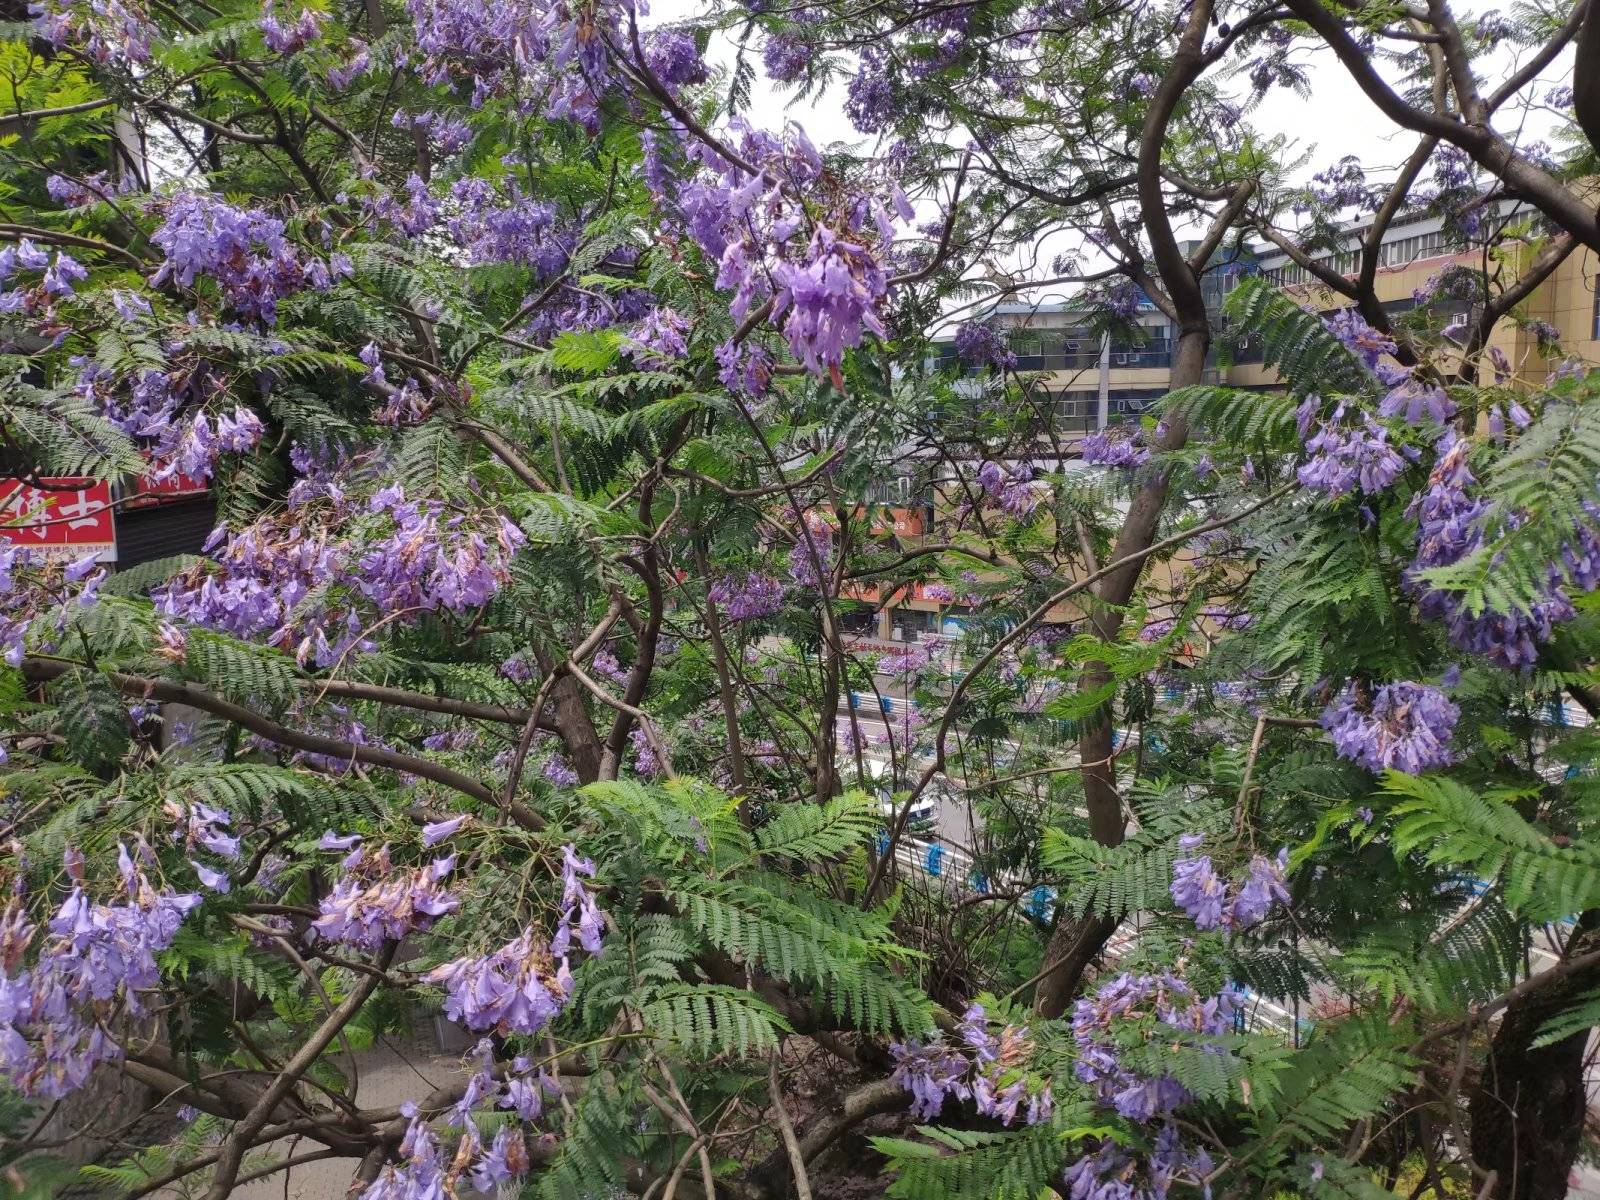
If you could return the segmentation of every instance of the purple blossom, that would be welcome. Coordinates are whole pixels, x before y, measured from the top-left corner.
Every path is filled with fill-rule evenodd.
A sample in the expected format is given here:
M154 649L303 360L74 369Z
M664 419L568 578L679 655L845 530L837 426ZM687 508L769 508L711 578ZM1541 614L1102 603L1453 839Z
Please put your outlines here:
M1085 436L1078 444L1084 462L1090 465L1124 468L1136 468L1148 460L1151 452L1141 444L1142 440L1137 432L1131 433L1123 429L1107 428Z
M210 193L180 191L167 202L164 222L150 237L166 258L150 282L156 286L171 281L188 288L201 276L217 281L228 304L244 316L269 325L275 320L277 301L305 287L305 271L285 235L283 222L258 209L241 210Z
M273 0L267 0L259 25L268 48L281 55L292 55L320 37L322 26L326 19L323 14L304 8L292 23L286 24L280 21L275 13Z
M343 65L329 67L326 72L326 78L329 88L335 92L342 92L348 89L352 82L371 68L370 50L365 42L354 42L354 51Z
M738 575L726 575L716 581L708 591L708 598L717 605L727 620L741 622L770 617L782 610L786 591L781 581L759 572L751 571Z
M883 52L874 48L868 48L861 53L858 71L846 89L845 112L854 127L861 133L878 133L893 122L894 95L887 76L887 57Z
M1008 469L993 461L985 461L978 470L977 481L987 494L1000 508L1011 516L1021 518L1030 514L1052 494L1048 482L1034 479L1032 467L1022 463Z
M1024 1027L1007 1025L997 1033L990 1033L988 1016L981 1004L970 1005L958 1027L961 1044L948 1044L938 1035L926 1045L916 1040L892 1044L889 1049L896 1065L890 1079L912 1095L912 1115L925 1121L937 1117L948 1099L973 1100L978 1112L1009 1126L1020 1117L1029 1125L1047 1119L1053 1110L1053 1095L1048 1084L1017 1075L1033 1055L1033 1046Z
M435 860L425 867L395 869L391 864L387 845L375 851L361 850L346 860L346 872L319 904L320 915L311 924L320 936L375 952L389 941L398 941L413 932L429 930L436 919L455 911L460 902L440 885L454 867L454 856Z
M1455 415L1457 407L1442 387L1424 381L1407 369L1389 377L1393 380L1393 385L1379 405L1379 415L1390 418L1399 417L1411 424L1420 424L1427 421L1443 424Z
M1380 686L1368 702L1366 690L1355 683L1347 684L1335 703L1324 712L1320 723L1329 733L1337 753L1375 773L1391 768L1412 775L1453 762L1455 758L1450 742L1461 711L1439 689L1423 684L1403 681Z
M1204 854L1175 860L1173 866L1173 878L1170 889L1174 902L1188 914L1198 928L1204 930L1218 928L1223 922L1226 899L1226 885L1215 872L1210 857ZM1187 835L1181 840L1185 851L1196 849L1201 839L1196 835Z
M190 866L195 870L200 882L204 887L222 894L228 893L231 887L230 880L226 873L214 869L194 860L190 860Z
M1383 189L1368 182L1365 170L1356 156L1346 156L1330 167L1313 175L1309 193L1310 199L1321 208L1334 213L1347 209L1361 210L1375 207Z
M459 209L445 224L451 238L466 252L471 263L510 263L532 268L537 278L546 278L566 268L574 239L571 231L561 226L552 205L526 197L513 181L503 193L487 180L470 176L457 182L450 192ZM418 179L413 186L412 215L401 214L402 223L426 221L430 226L441 209L426 198L425 185Z
M1232 923L1237 928L1246 928L1262 921L1275 906L1289 903L1290 896L1284 878L1288 857L1287 850L1282 848L1274 860L1258 854L1251 859L1246 880L1237 889L1230 914Z
M147 64L151 57L151 45L158 33L141 4L130 0L101 0L93 4L74 3L67 0L42 0L30 8L38 35L56 48L71 43L80 44L92 60L99 63Z
M90 900L79 881L47 924L45 938L33 967L13 972L36 931L26 923L16 899L0 914L0 941L7 973L0 980L0 1076L24 1096L58 1099L84 1086L97 1063L120 1059L122 1052L103 1018L118 995L127 1014L136 1018L146 1013L141 993L160 984L156 955L169 947L186 915L201 902L197 894L156 891L123 845L119 847L119 871L126 902L108 904Z
M643 728L637 726L630 732L630 741L633 747L635 756L634 764L636 773L645 778L655 778L662 772L662 766L648 736Z
M684 336L689 329L689 322L670 308L658 306L651 310L624 343L625 348L642 367L670 367L672 363L687 357L688 351Z
M1015 368L1017 360L1004 334L991 324L984 322L969 322L959 327L955 335L954 342L957 354L964 365L973 368L995 366L1003 370Z
M772 356L764 347L749 343L735 343L731 339L716 347L715 354L719 367L718 379L727 389L753 398L765 395L769 387L774 364Z
M769 77L778 83L790 83L800 78L807 70L815 55L808 43L799 36L790 32L778 31L769 34L763 52L763 64Z
M1067 1200L1165 1200L1174 1183L1181 1181L1197 1189L1206 1190L1214 1164L1204 1149L1191 1152L1183 1145L1175 1125L1169 1122L1159 1132L1147 1157L1141 1162L1130 1156L1111 1138L1105 1138L1095 1153L1086 1153L1063 1172Z
M1362 424L1352 427L1339 424L1344 407L1341 403L1330 422L1320 425L1317 433L1306 443L1307 461L1297 469L1297 478L1303 486L1337 498L1358 489L1369 496L1385 490L1404 471L1405 461L1389 443L1387 430L1369 417L1364 417Z
M774 272L780 287L774 308L774 318L787 311L784 332L792 352L810 371L820 374L838 365L846 348L859 345L863 329L884 337L887 331L876 309L887 293L886 276L862 244L842 240L829 229L819 226L808 250L808 261L802 264L779 263Z
M352 650L370 648L358 601L383 614L415 614L442 609L460 615L485 604L509 578L509 559L526 538L514 525L490 513L473 519L450 513L440 501L408 501L398 486L383 490L365 507L330 484L324 485L330 503L312 512L308 505L264 517L239 532L219 531L210 548L215 562L198 564L152 594L162 614L292 649L298 659L328 666Z
M440 965L422 977L429 982L443 984L446 994L443 1008L446 1016L477 1032L494 1030L502 1034L533 1034L544 1028L564 1007L570 996L571 978L565 959L555 960L530 928L485 957L465 956Z
M543 777L557 787L575 787L579 781L578 775L565 758L558 754L551 754L544 762L542 770Z
M647 37L644 47L645 64L657 79L671 87L702 83L710 76L692 36L676 30L655 30Z
M425 824L422 831L422 843L424 847L431 847L453 836L470 818L470 814L461 814L454 817Z
M1193 1039L1212 1038L1228 1032L1241 1005L1239 994L1230 987L1212 997L1200 998L1186 981L1169 973L1160 976L1122 973L1089 997L1078 1001L1070 1021L1079 1056L1074 1070L1077 1077L1094 1088L1097 1100L1128 1120L1143 1122L1166 1116L1189 1099L1187 1091L1170 1075L1142 1076L1123 1065L1118 1054L1120 1030L1127 1028L1132 1036Z
M1202 930L1219 928L1242 929L1260 923L1276 905L1288 903L1289 897L1283 873L1287 865L1287 850L1281 851L1275 860L1259 855L1252 857L1246 880L1232 886L1217 875L1209 855L1195 853L1204 842L1201 834L1180 836L1179 842L1185 856L1174 861L1170 890L1174 900Z
M803 589L824 590L829 585L834 549L832 530L824 525L817 524L810 527L810 537L803 534L797 537L789 553L789 573L794 584Z
M1327 330L1370 369L1376 368L1384 355L1395 353L1397 346L1391 338L1374 330L1355 308L1345 308L1322 317Z
M1528 670L1536 663L1539 645L1549 640L1557 624L1571 619L1575 612L1563 586L1567 581L1587 591L1600 582L1600 574L1589 569L1596 546L1596 531L1580 524L1561 558L1550 564L1548 588L1530 607L1509 612L1486 610L1473 614L1458 594L1429 586L1420 573L1426 569L1453 564L1482 548L1485 522L1491 513L1489 503L1468 493L1475 480L1468 463L1472 444L1448 431L1436 446L1438 454L1427 489L1414 500L1410 512L1418 521L1417 556L1407 574L1408 586L1417 593L1419 610L1425 618L1443 620L1454 644L1509 670Z

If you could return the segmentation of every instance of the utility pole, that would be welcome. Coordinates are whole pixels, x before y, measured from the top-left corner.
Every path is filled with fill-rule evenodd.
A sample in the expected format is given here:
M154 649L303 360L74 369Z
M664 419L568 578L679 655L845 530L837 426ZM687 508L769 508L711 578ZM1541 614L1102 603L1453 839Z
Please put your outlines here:
M1103 431L1109 425L1109 386L1110 356L1110 337L1109 330L1102 333L1099 361L1098 384L1097 429Z

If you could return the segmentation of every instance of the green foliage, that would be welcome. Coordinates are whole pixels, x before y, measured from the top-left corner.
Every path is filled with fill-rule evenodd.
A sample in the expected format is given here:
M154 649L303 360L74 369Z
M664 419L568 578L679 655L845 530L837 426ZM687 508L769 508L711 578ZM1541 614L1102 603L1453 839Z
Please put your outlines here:
M1060 1172L1074 1156L1073 1142L1100 1131L1087 1105L1059 1103L1051 1119L1018 1130L994 1132L918 1126L927 1142L891 1137L872 1137L872 1146L888 1160L887 1169L895 1175L887 1194L909 1200L1036 1200L1042 1189L1059 1181Z
M1261 276L1254 276L1244 279L1227 297L1223 310L1232 321L1262 341L1264 365L1277 368L1290 393L1297 398L1316 392L1326 397L1335 394L1370 394L1377 383L1358 360L1328 331L1320 316L1304 308Z
M597 1075L574 1105L573 1117L565 1124L555 1157L534 1181L534 1193L542 1200L590 1200L597 1188L617 1190L623 1186L623 1161L637 1140L635 1132L643 1099L631 1077L612 1078Z
M782 807L775 817L760 828L754 836L759 853L796 861L815 861L830 858L865 842L883 821L875 799L857 790L831 799L822 805L794 804Z
M926 1003L912 987L886 969L885 957L904 953L884 938L881 919L819 898L806 904L753 883L684 880L667 893L687 921L712 947L736 959L753 962L775 977L799 985L816 995L838 1016L865 1030L885 1034L922 1033L930 1026ZM825 925L816 918L825 912L833 921Z
M1391 836L1397 853L1418 852L1429 863L1458 864L1483 878L1499 880L1504 903L1512 912L1536 921L1560 920L1600 903L1600 854L1587 844L1560 846L1530 824L1513 806L1520 793L1499 791L1477 792L1450 778L1433 775L1417 777L1391 771L1384 776L1383 791L1400 799L1392 811L1398 819Z
M1355 1018L1321 1028L1306 1048L1290 1056L1275 1077L1271 1090L1257 1088L1245 1117L1259 1147L1256 1153L1270 1160L1333 1137L1354 1122L1381 1110L1395 1094L1412 1085L1417 1065L1405 1048L1412 1037L1408 1026L1378 1016Z
M297 693L297 676L292 660L277 650L243 641L210 630L191 628L187 632L183 666L189 676L209 690L245 706L259 706L269 712L279 711L288 706Z
M711 984L666 986L655 991L650 1000L640 1006L640 1018L653 1035L674 1043L692 1056L707 1057L730 1054L742 1057L763 1056L778 1048L781 1035L792 1028L774 1008L742 989Z

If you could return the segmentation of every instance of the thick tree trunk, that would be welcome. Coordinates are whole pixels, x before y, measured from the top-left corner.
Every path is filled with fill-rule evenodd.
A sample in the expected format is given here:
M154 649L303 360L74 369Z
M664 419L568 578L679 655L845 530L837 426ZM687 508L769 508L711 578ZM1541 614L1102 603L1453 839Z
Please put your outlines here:
M1588 0L1584 22L1577 39L1573 78L1574 108L1578 123L1593 147L1600 152L1600 0Z
M1119 923L1107 917L1088 914L1081 920L1062 918L1045 949L1044 964L1058 964L1040 980L1035 995L1035 1009L1042 1018L1060 1017L1077 991L1085 968L1099 955ZM1082 733L1079 744L1081 774L1091 836L1102 845L1115 846L1124 839L1125 821L1113 758L1114 729L1109 705L1104 717ZM1111 556L1116 560L1152 545L1168 491L1168 479L1164 472L1145 485L1131 504ZM1175 389L1200 382L1209 345L1209 328L1202 305L1196 321L1189 322L1181 333L1174 351L1171 387ZM1097 632L1105 640L1115 636L1122 616L1114 609L1128 603L1145 566L1141 561L1105 578L1094 593L1105 606L1094 617ZM1188 437L1182 418L1169 418L1162 450L1180 448ZM1085 692L1102 688L1111 677L1104 664L1090 664L1080 686Z
M1577 1153L1588 1106L1584 1066L1590 1031L1586 1029L1557 1043L1536 1049L1531 1047L1544 1023L1573 1005L1575 998L1600 986L1600 964L1572 974L1551 987L1532 992L1509 1005L1492 1040L1490 1054L1469 1101L1471 1152L1479 1167L1497 1172L1494 1200L1563 1200L1568 1191L1568 1177ZM1600 927L1600 910L1590 910L1581 917L1573 944Z

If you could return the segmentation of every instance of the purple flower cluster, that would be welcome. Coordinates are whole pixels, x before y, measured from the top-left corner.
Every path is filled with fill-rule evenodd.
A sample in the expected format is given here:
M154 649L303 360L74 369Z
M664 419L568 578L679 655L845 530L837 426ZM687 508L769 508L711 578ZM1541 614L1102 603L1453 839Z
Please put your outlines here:
M1189 833L1178 840L1185 856L1174 861L1170 889L1174 902L1185 911L1198 929L1243 929L1259 923L1275 905L1288 903L1289 895L1284 879L1288 851L1282 849L1275 860L1258 854L1250 862L1246 879L1232 886L1217 875L1209 855L1195 853L1203 843L1203 835Z
M560 1086L543 1070L520 1055L511 1062L509 1072L495 1067L492 1044L485 1038L471 1052L478 1065L459 1100L448 1111L447 1124L461 1127L461 1139L447 1156L436 1135L411 1101L400 1107L411 1122L399 1147L400 1162L388 1165L359 1196L358 1200L434 1200L463 1194L463 1183L481 1195L499 1195L502 1185L521 1180L532 1166L525 1134L514 1122L502 1125L486 1145L473 1114L479 1108L511 1110L521 1122L534 1122L542 1113L544 1096L557 1094Z
M642 727L636 726L630 733L630 739L634 752L634 770L643 778L654 778L662 773L662 765L649 737Z
M140 0L99 0L91 4L68 0L43 0L30 7L39 36L55 47L78 43L95 62L142 65L150 62L152 42L158 32Z
M763 52L763 64L769 77L777 83L792 83L805 73L814 57L812 49L804 39L790 32L778 31L769 34Z
M1034 479L1032 467L1022 463L1008 469L993 461L985 461L978 470L977 481L989 498L1005 512L1014 517L1021 518L1030 514L1052 495L1048 482Z
M342 92L348 89L355 79L368 71L371 67L370 50L366 43L356 40L353 44L353 51L343 65L329 66L325 76L329 88L335 92Z
M263 38L269 49L281 55L295 54L320 37L323 25L327 18L322 14L303 7L298 17L289 24L279 20L275 12L273 0L267 0L259 23Z
M425 867L395 869L386 844L375 851L358 847L344 861L344 874L319 904L320 915L311 924L320 937L376 952L388 941L398 941L412 932L429 930L436 919L455 911L460 902L441 885L455 866L455 855L435 860Z
M1345 209L1363 210L1375 207L1383 192L1383 188L1369 182L1359 159L1354 155L1341 158L1338 162L1313 176L1309 192L1310 201L1331 216Z
M551 276L566 267L573 243L573 232L558 223L556 210L549 204L526 197L514 181L503 195L491 182L471 176L457 182L450 191L456 212L445 224L452 240L464 250L473 264L510 263L531 268L539 279ZM420 214L423 210L414 200L412 208Z
M833 564L834 551L833 530L821 521L808 521L809 538L803 533L797 536L789 554L789 573L794 584L802 589L824 591L828 587Z
M68 208L79 208L127 194L139 185L131 173L120 181L113 182L105 170L89 174L81 179L71 179L53 174L46 178L46 190L53 200Z
M813 373L821 374L839 365L845 349L860 344L863 329L883 337L888 333L877 311L887 294L887 276L864 244L844 239L826 227L818 226L803 262L782 261L775 265L774 276L780 286L774 302L773 319L788 313L783 329L792 353Z
M1329 332L1370 370L1378 366L1383 356L1394 354L1397 348L1392 338L1373 329L1353 306L1323 316L1323 322Z
M559 754L551 754L545 761L542 768L542 776L557 787L574 787L580 782L577 773L566 759Z
M31 286L18 286L0 294L0 313L25 313L38 317L44 324L54 324L55 301L75 295L75 284L87 279L87 271L75 258L58 249L53 257L24 237L14 246L7 246L0 250L0 285L5 284L18 269L27 272L43 272L39 283Z
M624 341L624 347L637 363L644 367L669 368L674 363L687 357L688 351L685 336L689 329L689 322L669 307L655 306Z
M470 80L475 108L491 96L516 90L544 98L544 116L574 122L591 132L597 130L600 99L616 82L606 43L620 45L626 42L619 20L622 6L604 2L573 6L530 0L492 0L479 4L462 4L454 0L408 0L407 6L414 22L422 76L431 84Z
M1086 1154L1064 1172L1068 1200L1165 1200L1175 1182L1209 1192L1208 1178L1215 1165L1203 1147L1191 1153L1183 1144L1174 1124L1168 1123L1158 1133L1148 1156L1141 1164L1122 1150L1115 1140L1106 1138L1094 1154Z
M150 237L166 258L150 282L158 287L170 281L187 288L202 276L217 282L228 305L244 316L269 325L276 319L277 302L309 286L328 287L333 279L351 274L350 260L338 255L327 264L302 262L286 237L283 222L258 209L242 210L209 193L189 191L176 194L167 203L164 222Z
M48 923L46 937L33 966L17 968L35 932L15 898L0 915L0 946L5 974L0 980L0 1075L23 1096L58 1099L85 1085L96 1063L118 1060L122 1052L106 1025L104 1014L116 1010L111 1002L120 996L122 1011L135 1018L145 1012L139 992L158 986L160 978L156 955L170 946L184 918L200 903L199 895L156 890L125 848L119 845L119 869L125 902L108 904L91 900L83 889L82 856L70 847L65 858L73 889ZM141 859L154 860L149 848L141 843L135 848Z
M1456 405L1442 388L1419 375L1414 369L1383 361L1384 356L1396 354L1397 347L1393 339L1373 329L1355 308L1347 308L1322 317L1326 328L1371 371L1388 390L1379 406L1379 415L1388 418L1402 418L1413 425L1429 421L1443 423L1455 415Z
M1337 498L1358 489L1369 495L1384 491L1404 471L1405 461L1389 443L1387 430L1366 414L1356 425L1345 425L1346 404L1341 400L1329 420L1317 423L1317 432L1306 441L1307 461L1298 468L1297 477L1301 485ZM1308 396L1297 411L1297 422L1302 438L1306 436L1320 412L1322 402L1318 396Z
M868 48L861 53L857 74L846 87L845 112L852 124L860 133L879 133L894 121L894 93L887 75L888 58L886 54L874 48Z
M764 396L769 387L774 362L771 353L761 346L747 342L737 343L730 339L716 348L715 356L719 366L718 378L726 389L754 398Z
M824 177L823 159L801 129L793 125L781 139L735 118L720 135L743 162L735 162L679 129L679 150L691 169L671 195L666 194L666 148L652 141L645 174L667 202L665 218L682 229L717 266L716 287L733 292L729 311L736 322L744 322L764 301L772 300L771 321L780 325L795 356L815 374L833 374L846 348L859 345L864 331L882 335L886 329L879 311L888 297L888 280L880 261L894 237L894 223L883 203L871 195L837 195L826 214L808 214L802 196L834 193L818 187ZM915 214L897 187L888 182L883 189L900 219L910 221ZM731 346L718 357L725 371L732 375Z
M122 380L90 356L73 356L68 362L79 370L72 390L133 439L153 462L152 478L159 482L181 473L202 481L213 476L217 457L223 453L244 453L254 448L265 433L265 426L255 411L236 405L231 414L219 407L226 402L226 385L219 374L202 362L187 366L174 361L164 370L143 369ZM216 412L207 412L207 405L218 405Z
M604 918L583 879L594 877L594 862L579 856L570 844L564 847L562 913L547 948L531 927L487 956L465 956L438 966L424 976L427 981L445 985L445 1014L475 1031L495 1030L501 1034L535 1034L559 1014L572 993L572 975L567 961L575 922L579 943L589 954L601 953Z
M410 112L404 109L397 109L390 121L391 126L422 133L442 154L449 155L458 152L472 139L472 128L465 119L446 113L430 111ZM485 182L480 180L462 180L453 191L458 193L468 189L463 185Z
M235 534L219 529L206 548L215 555L215 563L199 563L152 594L162 613L247 638L265 637L268 644L294 648L297 658L328 666L352 648L364 648L367 621L353 601L360 600L385 617L443 609L460 615L487 602L509 578L509 561L526 537L507 520L489 515L490 533L436 501L407 501L399 484L380 489L364 506L335 488L325 503L265 517ZM315 591L320 601L302 605Z
M1118 1056L1120 1030L1165 1041L1214 1037L1228 1033L1242 1004L1240 994L1230 987L1211 997L1201 998L1186 981L1170 973L1159 975L1123 973L1098 990L1093 997L1078 1000L1070 1022L1079 1053L1074 1073L1083 1082L1094 1087L1098 1100L1127 1120L1145 1122L1168 1115L1189 1099L1189 1093L1172 1075L1143 1076L1123 1065Z
M1004 334L994 326L986 322L969 322L959 327L955 334L954 343L957 354L963 364L971 368L994 366L1004 369L1015 368L1017 360Z
M719 578L708 591L708 598L717 605L727 620L741 622L770 617L781 611L785 598L785 587L777 578L755 571L729 575Z
M1461 711L1440 689L1420 683L1401 681L1380 686L1369 698L1366 689L1352 681L1321 716L1322 727L1329 732L1337 754L1375 773L1391 768L1415 776L1433 767L1449 765L1455 758L1450 742Z
M979 1113L1009 1126L1021 1117L1029 1125L1048 1119L1053 1110L1053 1094L1047 1082L1030 1077L1025 1071L1035 1049L1025 1027L1008 1025L992 1034L984 1007L975 1003L969 1007L959 1025L960 1044L947 1044L938 1036L926 1045L915 1040L889 1046L896 1066L890 1078L913 1096L912 1115L927 1121L937 1117L948 1099L971 1100Z
M1486 609L1474 615L1457 593L1429 587L1419 574L1425 569L1453 564L1482 548L1489 503L1468 493L1475 480L1468 463L1472 443L1448 431L1436 446L1438 454L1426 490L1414 500L1410 512L1418 521L1418 551L1407 576L1409 585L1419 594L1418 609L1424 617L1444 621L1454 645L1510 670L1528 670L1536 663L1539 646L1550 639L1557 624L1571 619L1576 613L1564 587L1569 584L1587 592L1600 586L1600 535L1591 523L1579 523L1559 559L1550 564L1548 585L1543 595L1528 608L1505 613Z
M678 30L655 30L650 33L644 42L644 61L649 70L659 81L673 88L704 82L710 75L692 36Z
M1084 462L1088 465L1135 469L1148 460L1151 451L1143 445L1141 433L1137 431L1133 432L1118 428L1107 428L1085 436L1078 445Z

